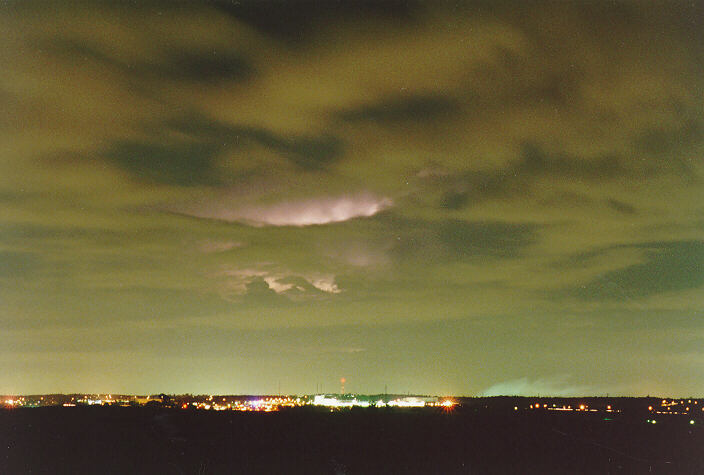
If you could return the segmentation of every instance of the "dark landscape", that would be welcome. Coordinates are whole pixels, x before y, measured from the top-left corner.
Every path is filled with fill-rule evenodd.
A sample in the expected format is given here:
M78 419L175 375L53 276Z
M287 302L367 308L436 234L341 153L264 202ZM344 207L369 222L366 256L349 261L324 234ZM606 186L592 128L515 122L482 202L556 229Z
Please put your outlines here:
M103 474L147 473L172 474L273 473L367 474L412 473L442 474L465 473L638 473L695 474L704 472L702 417L693 424L689 415L670 415L658 418L658 424L647 422L646 414L635 410L605 417L603 413L559 413L507 410L511 400L487 407L479 399L447 410L440 408L397 409L385 408L355 408L341 411L322 408L298 407L269 413L201 411L159 407L58 407L24 408L0 411L0 473Z

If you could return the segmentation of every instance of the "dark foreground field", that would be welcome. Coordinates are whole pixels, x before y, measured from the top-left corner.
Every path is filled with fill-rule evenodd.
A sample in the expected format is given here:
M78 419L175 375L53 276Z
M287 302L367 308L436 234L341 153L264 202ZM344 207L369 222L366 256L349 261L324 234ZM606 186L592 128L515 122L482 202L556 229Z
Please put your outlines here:
M704 430L699 424L689 425L689 418L670 417L653 426L640 417L618 417L605 421L603 414L508 413L496 414L457 409L451 413L424 411L354 410L333 413L300 408L278 413L244 413L192 411L153 408L79 407L0 410L0 474L46 473L153 474L281 473L342 474L405 473L451 474L456 473L643 473L704 474Z

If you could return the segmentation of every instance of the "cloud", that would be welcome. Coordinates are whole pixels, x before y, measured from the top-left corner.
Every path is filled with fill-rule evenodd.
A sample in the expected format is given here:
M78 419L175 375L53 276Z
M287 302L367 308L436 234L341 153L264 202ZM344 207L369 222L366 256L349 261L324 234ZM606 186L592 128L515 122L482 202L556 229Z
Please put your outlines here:
M215 204L195 209L189 209L183 212L198 217L240 222L256 226L301 226L320 225L341 222L356 218L372 216L393 205L391 199L384 197L379 197L369 194L358 194L344 196L315 198L284 201L270 204L254 204L239 208L235 203L231 208L221 204Z
M276 294L287 297L292 300L297 300L315 298L337 294L342 291L339 287L333 275L318 273L312 273L304 275L300 275L290 271L277 269L267 269L268 266L263 265L258 268L248 269L232 269L219 272L217 277L225 277L224 290L228 298L236 300L239 295L260 294Z
M233 163L231 157L241 158L250 154L268 152L288 161L298 169L305 171L321 171L342 156L345 147L340 139L330 134L310 135L283 135L264 128L235 124L229 124L206 118L197 114L182 114L150 127L150 141L119 140L111 141L101 154L114 165L129 173L137 180L161 184L190 186L199 185L224 186L236 182L250 168L239 163Z
M135 5L61 3L49 9L33 2L0 2L0 110L0 320L30 341L39 323L55 328L83 326L86 342L103 325L130 327L118 336L106 331L102 341L118 347L140 341L147 355L157 340L177 357L181 347L157 332L139 338L141 328L188 325L173 332L185 346L199 337L199 357L210 358L211 337L226 328L278 328L282 336L298 325L319 328L348 324L338 338L322 343L327 330L315 330L286 343L298 348L367 348L370 333L381 339L374 357L393 347L388 366L439 385L446 376L472 392L492 385L488 379L466 384L481 358L497 380L515 381L512 362L536 358L535 372L512 387L561 391L580 386L558 379L539 379L569 360L572 375L584 362L574 354L577 347L612 384L628 372L641 376L642 358L652 356L653 380L670 381L671 370L657 361L677 339L665 330L687 318L693 333L702 299L702 130L702 29L691 19L702 17L698 2L550 3L537 10L533 5L479 2L247 2L190 4L154 1ZM258 362L276 352L246 340L267 337L254 333L236 341ZM219 340L223 366L232 367L230 334ZM398 326L411 320L438 324L409 332ZM376 328L350 342L344 338L364 324ZM439 373L437 361L416 355L440 355L453 363ZM624 358L614 332L639 358ZM556 350L540 360L532 341ZM60 347L81 349L66 332ZM366 367L383 386L383 367ZM276 364L299 378L306 371ZM53 337L41 333L34 349ZM223 327L199 334L206 323ZM464 319L464 325L450 325L446 318ZM488 322L481 332L474 321Z
M383 223L386 218L390 228L395 230L397 237L390 252L400 261L412 258L442 262L460 259L479 260L519 257L536 239L539 226L528 223L518 223L495 221L470 221L447 219L435 221L417 221L390 216L379 218Z
M286 299L279 295L275 287L272 287L263 277L255 276L248 281L244 283L245 290L241 300L245 304L260 306L276 306L288 303Z
M215 7L230 15L251 25L266 34L295 45L314 39L320 35L325 26L341 19L348 21L379 21L380 18L389 21L412 22L413 18L423 10L417 1L397 0L379 2L366 0L360 1L352 1L346 0L323 4L307 1L294 0L290 2L273 4L255 1L226 2L216 3Z
M452 99L447 97L428 95L419 95L417 96L393 98L388 100L341 112L337 115L342 119L349 122L362 122L367 121L382 124L390 124L412 121L426 122L451 117L459 112L460 105Z
M644 171L636 172L625 167L618 156L607 155L589 158L577 156L569 156L563 153L549 154L535 144L527 143L522 145L517 159L501 169L486 171L470 171L452 177L444 176L436 177L429 175L441 187L449 190L445 192L440 201L440 208L455 210L477 205L486 200L497 200L520 195L543 194L542 181L546 179L560 183L561 187L569 188L571 182L580 182L602 183L607 180L641 177L649 172Z
M193 82L205 85L223 82L239 82L249 79L254 73L252 66L245 56L220 45L213 45L209 48L197 45L165 45L160 55L149 58L123 58L107 45L84 38L55 38L43 42L42 46L65 58L78 57L95 62L123 75L138 78L143 82L172 81Z
M199 243L198 248L201 252L208 253L214 253L225 252L234 249L240 248L246 245L242 242L236 241L223 241L209 240L205 240Z
M602 274L573 291L580 298L586 300L619 300L638 299L664 293L702 288L704 284L704 241L682 241L680 242L655 242L623 247L627 249L634 248L644 252L644 261L639 263L607 272Z
M312 282L311 282L314 287L324 292L336 294L341 292L341 290L338 286L333 277L329 276L318 276L313 278Z
M606 200L607 204L616 210L624 214L635 214L637 211L634 206L624 202L611 198Z
M188 142L164 145L130 142L120 142L112 144L105 154L107 158L120 167L129 172L136 178L143 181L166 184L190 186L209 183L217 180L212 162L214 154L218 151L216 146L206 143L192 143Z
M586 385L574 385L569 383L570 377L560 377L546 378L531 380L526 377L502 382L494 385L481 391L479 395L484 397L499 396L574 396L593 395L599 393L594 388Z

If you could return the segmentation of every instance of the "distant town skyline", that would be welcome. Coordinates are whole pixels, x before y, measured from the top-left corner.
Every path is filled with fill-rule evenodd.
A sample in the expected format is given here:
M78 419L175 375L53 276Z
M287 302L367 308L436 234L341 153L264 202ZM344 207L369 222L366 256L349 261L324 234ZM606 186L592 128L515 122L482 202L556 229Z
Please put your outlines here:
M234 2L3 2L0 6L0 331L0 393L251 394L302 394L338 390L343 377L346 392L475 395L704 395L704 110L704 5L700 2L586 2L248 1Z

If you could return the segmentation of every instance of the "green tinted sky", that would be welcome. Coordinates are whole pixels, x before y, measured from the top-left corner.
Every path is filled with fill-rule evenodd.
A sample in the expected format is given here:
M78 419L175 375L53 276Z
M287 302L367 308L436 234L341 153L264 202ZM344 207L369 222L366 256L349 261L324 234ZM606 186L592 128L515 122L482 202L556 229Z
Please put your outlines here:
M0 10L0 394L58 391L244 393L313 392L318 384L332 392L343 375L349 391L478 394L704 394L704 39L703 10L698 2L626 3L259 2L117 5L113 2L8 2Z

